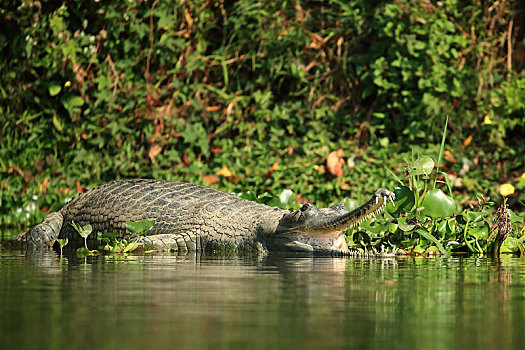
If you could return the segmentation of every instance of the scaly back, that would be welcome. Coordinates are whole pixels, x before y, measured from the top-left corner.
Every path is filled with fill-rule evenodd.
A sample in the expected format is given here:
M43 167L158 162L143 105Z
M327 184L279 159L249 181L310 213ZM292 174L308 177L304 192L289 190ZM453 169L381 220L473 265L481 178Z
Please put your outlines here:
M115 181L95 188L77 197L60 210L65 220L58 238L68 237L70 241L78 241L82 239L69 223L73 221L81 225L92 224L94 232L115 232L123 236L125 232L125 224L126 220L137 221L147 218L155 220L155 227L146 233L150 235L163 234L183 234L197 241L197 246L208 243L216 243L220 245L228 242L238 245L246 240L255 239L258 223L261 216L268 212L275 212L277 209L243 199L225 192L202 186L172 181L138 179L132 180Z

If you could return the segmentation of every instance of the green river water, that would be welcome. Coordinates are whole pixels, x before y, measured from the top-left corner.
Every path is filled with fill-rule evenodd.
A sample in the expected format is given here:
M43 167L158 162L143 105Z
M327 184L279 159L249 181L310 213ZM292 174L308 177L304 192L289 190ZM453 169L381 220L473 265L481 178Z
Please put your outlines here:
M221 257L190 255L102 256L91 258L64 257L60 260L53 251L30 254L0 250L0 349L323 349L521 349L525 347L525 263L523 259L508 257L498 260L474 257L369 259L316 257L285 254L271 254L267 256Z

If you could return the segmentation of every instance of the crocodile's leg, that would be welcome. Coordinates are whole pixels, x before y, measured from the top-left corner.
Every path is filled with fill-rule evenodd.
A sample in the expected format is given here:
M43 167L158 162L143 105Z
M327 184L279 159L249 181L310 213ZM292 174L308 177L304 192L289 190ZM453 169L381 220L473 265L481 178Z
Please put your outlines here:
M28 231L20 234L6 241L2 242L2 246L3 246L9 249L23 249L27 247L28 250L47 248L51 247L58 235L62 227L63 215L59 212L48 214L41 223L35 226Z
M26 240L28 249L41 249L45 247L51 247L54 242L57 238L59 234L63 224L63 215L59 212L54 212L45 217L43 221L39 224L30 229L26 234Z

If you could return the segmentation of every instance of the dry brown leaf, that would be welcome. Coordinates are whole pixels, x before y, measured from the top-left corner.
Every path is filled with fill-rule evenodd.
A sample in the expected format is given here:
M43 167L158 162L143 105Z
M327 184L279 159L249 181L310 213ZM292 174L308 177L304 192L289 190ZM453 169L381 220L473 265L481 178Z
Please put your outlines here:
M189 28L188 29L191 33L191 28L193 27L194 21L189 12L188 8L185 8L184 12L185 18Z
M24 178L25 182L30 182L34 177L31 171L25 171L21 169L17 166L13 164L9 170L8 168L8 174L14 173L12 172L15 171L21 176Z
M227 120L228 121L230 121L230 116L232 111L236 104L236 101L231 101L233 102L229 103L225 111L226 112Z
M327 152L329 149L329 147L325 145L322 146L322 147L318 149L314 149L312 152L316 154L321 154Z
M448 159L450 162L454 163L458 162L457 161L454 157L450 151L446 150L443 153L444 157Z
M58 187L57 192L63 194L61 195L68 196L66 195L70 192L71 188L59 188Z
M326 41L319 35L315 33L310 33L310 37L312 41L308 47L308 48L315 49L319 49L325 45L326 43Z
M218 178L214 175L204 175L202 177L204 181L208 182L209 185L212 185L218 182Z
M279 163L277 162L275 162L271 167L265 174L265 178L268 179L271 175L274 172L278 169Z
M76 182L76 189L78 193L84 192L86 189L86 187L82 186L80 186L78 179Z
M340 188L345 191L350 189L350 185L346 182L344 178L338 178L337 181L339 188Z
M153 144L150 149L148 153L148 155L152 163L155 163L155 159L158 154L162 151L162 147L158 144Z
M341 177L344 175L343 170L344 159L342 158L344 151L341 149L338 150L330 152L327 158L327 163L326 161L328 171L333 175L337 177Z
M42 182L40 186L40 188L39 192L42 193L46 193L47 191L47 187L50 183L50 181L46 176Z
M227 177L225 178L229 178L232 177L232 173L230 171L227 167L228 166L223 166L217 173L217 175Z
M472 142L473 136L473 135L469 135L463 142L463 146L465 147L470 146L468 145Z
M12 172L15 171L20 175L23 176L24 174L24 172L17 166L13 164L9 170L8 169L8 174L14 173Z

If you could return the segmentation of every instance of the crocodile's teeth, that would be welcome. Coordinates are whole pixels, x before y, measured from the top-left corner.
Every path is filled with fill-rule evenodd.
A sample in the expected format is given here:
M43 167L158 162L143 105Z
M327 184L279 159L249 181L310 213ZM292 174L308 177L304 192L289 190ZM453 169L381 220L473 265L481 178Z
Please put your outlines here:
M394 201L392 197L389 197L389 199L393 206L395 207L395 205Z
M375 200L377 206L379 199L379 197L376 197Z

